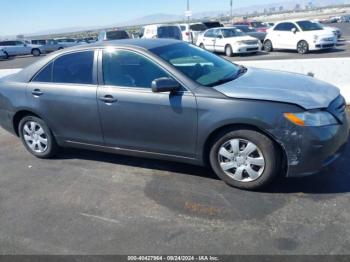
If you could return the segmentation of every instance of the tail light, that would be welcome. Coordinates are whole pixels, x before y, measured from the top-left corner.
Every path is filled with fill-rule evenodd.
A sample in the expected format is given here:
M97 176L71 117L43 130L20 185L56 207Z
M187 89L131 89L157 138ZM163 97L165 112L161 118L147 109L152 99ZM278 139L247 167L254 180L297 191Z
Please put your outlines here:
M189 32L186 32L185 35L188 36L190 35Z

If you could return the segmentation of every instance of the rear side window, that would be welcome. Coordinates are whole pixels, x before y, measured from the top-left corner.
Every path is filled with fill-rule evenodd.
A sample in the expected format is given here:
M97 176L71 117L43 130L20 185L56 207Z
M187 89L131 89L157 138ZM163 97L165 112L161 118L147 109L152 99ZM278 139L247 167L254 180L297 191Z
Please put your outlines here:
M163 27L159 27L157 31L158 38L171 38L180 40L182 35L180 29L176 26L161 26Z
M275 29L273 30L278 31L290 31L294 28L296 28L297 29L295 25L292 23L282 23L278 25L277 25Z
M85 52L81 52L64 55L58 58L54 61L53 72L53 82L58 83L86 84L93 84L93 71L94 51L87 51Z
M47 65L33 78L32 82L52 82L52 76L53 62L51 62L51 63Z

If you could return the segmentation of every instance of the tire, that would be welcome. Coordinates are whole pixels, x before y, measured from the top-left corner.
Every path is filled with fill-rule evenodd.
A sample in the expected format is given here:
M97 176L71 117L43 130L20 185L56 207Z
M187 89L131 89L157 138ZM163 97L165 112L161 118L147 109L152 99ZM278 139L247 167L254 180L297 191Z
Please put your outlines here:
M33 49L31 52L32 55L36 57L40 56L41 55L41 51L38 49Z
M43 120L37 117L31 116L25 116L19 123L18 131L23 144L28 152L39 158L45 159L52 158L56 154L58 150L58 146L54 137L51 131Z
M7 52L5 50L4 55L5 53L5 58L6 60L9 59L9 56Z
M225 55L228 57L232 57L233 55L233 53L231 45L227 45L225 48Z
M58 50L63 50L64 48L63 47L59 47Z
M266 40L264 43L263 48L264 46L264 51L268 52L272 52L273 50L273 45L271 41L270 40Z
M200 48L205 50L205 47L203 43L202 42L199 46Z
M258 190L268 185L273 182L279 172L281 172L281 160L275 145L271 139L259 132L247 129L248 130L241 130L227 131L218 135L211 148L209 157L211 166L214 171L218 176L222 180L231 186L241 189L248 190Z
M307 54L309 51L309 46L307 42L303 40L301 41L297 44L297 52L300 54Z

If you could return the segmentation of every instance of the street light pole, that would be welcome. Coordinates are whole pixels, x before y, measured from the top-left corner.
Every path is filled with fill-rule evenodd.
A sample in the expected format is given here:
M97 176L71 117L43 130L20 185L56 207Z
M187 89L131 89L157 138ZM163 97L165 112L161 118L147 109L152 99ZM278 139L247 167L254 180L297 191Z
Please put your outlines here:
M230 17L232 23L233 21L233 0L230 0Z
M190 29L190 0L187 0L187 14L188 22L187 20L188 26L188 36L191 42L192 42L191 34Z

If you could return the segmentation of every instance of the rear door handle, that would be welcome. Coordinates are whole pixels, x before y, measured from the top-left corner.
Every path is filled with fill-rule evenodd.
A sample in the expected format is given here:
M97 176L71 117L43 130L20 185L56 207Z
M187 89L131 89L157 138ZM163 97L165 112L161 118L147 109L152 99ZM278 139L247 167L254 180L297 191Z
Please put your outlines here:
M39 89L34 89L32 92L33 95L35 96L39 96L43 95L43 92Z
M118 101L119 100L115 99L112 95L105 95L104 97L100 97L99 99L104 102L110 104L110 103L114 103Z

